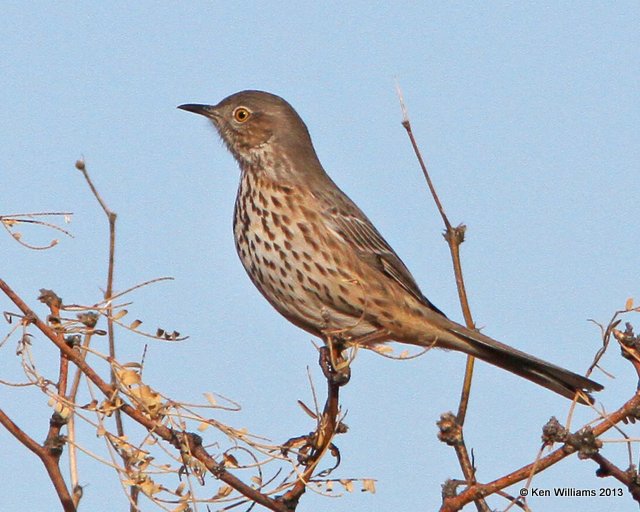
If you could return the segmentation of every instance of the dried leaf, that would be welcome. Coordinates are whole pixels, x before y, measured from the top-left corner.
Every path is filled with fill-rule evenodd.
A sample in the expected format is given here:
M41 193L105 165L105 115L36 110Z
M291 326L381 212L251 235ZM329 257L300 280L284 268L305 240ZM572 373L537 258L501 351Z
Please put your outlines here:
M343 486L346 491L349 492L353 492L353 481L351 480L340 480L340 482Z
M376 491L375 486L375 480L371 479L364 479L362 482L362 487L363 485L362 491L365 492L369 492L373 494L375 494Z
M129 326L130 329L134 330L138 328L142 323L142 321L140 320L134 320Z
M233 488L229 486L225 485L219 488L216 494L213 498L214 499L219 498L223 498L228 496L233 492Z
M393 347L392 347L388 345L377 345L372 347L372 351L373 350L381 354L388 354L393 352Z
M152 496L157 493L161 492L162 488L159 484L157 484L151 479L147 477L143 482L137 482L137 486L142 492L148 496Z
M222 455L226 465L236 468L240 466L237 460L233 455L226 453Z
M122 318L128 314L128 310L124 309L123 309L119 311L111 318L114 320L118 320Z
M138 402L143 405L146 410L153 416L159 412L163 404L161 395L155 391L148 385L143 384L130 390L130 395L138 400Z
M141 379L139 373L133 370L116 370L116 375L121 384L125 386L130 386L141 383Z
M153 457L146 457L144 456L144 452L137 452L138 456L139 457L131 458L130 457L130 461L138 461L139 463L137 469L141 472L142 472L146 471L148 467L154 459Z
M202 422L201 422L197 428L198 431L203 432L209 428L210 426L210 424L208 422L204 421Z
M213 406L218 406L217 401L214 394L210 392L205 392L203 394L209 403L209 404Z
M97 408L97 404L99 403L95 399L83 406L81 406L81 409L92 411L95 411Z
M107 416L111 416L115 410L122 406L123 402L119 396L115 396L110 400L105 400L100 404L99 409L101 412Z
M627 311L632 311L630 310L634 309L634 300L631 296L630 298L628 298L625 304L625 310Z

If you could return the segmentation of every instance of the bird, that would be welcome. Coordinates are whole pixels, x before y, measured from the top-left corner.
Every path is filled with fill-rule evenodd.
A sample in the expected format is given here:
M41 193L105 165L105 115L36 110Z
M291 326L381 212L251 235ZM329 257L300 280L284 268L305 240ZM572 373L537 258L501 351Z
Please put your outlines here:
M233 228L237 253L252 282L271 305L290 322L324 341L339 340L346 344L370 347L387 342L397 342L426 348L440 348L462 352L494 365L583 404L595 402L589 393L604 389L599 383L499 342L474 329L470 329L450 319L424 295L407 267L365 214L334 182L325 171L317 155L306 124L290 104L276 94L255 90L246 90L230 95L215 105L188 103L177 108L204 116L212 123L224 144L236 160L240 170L240 180L234 209Z

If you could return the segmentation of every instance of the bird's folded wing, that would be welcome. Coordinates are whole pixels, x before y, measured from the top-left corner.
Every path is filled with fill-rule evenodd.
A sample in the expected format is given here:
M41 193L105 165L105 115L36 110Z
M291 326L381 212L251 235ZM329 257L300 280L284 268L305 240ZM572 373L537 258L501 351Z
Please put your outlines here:
M376 268L387 276L391 278L417 299L438 313L445 315L423 295L415 280L405 265L395 252L369 220L359 211L357 216L333 207L327 216L331 219L334 230L343 240L347 244L355 248L361 259Z

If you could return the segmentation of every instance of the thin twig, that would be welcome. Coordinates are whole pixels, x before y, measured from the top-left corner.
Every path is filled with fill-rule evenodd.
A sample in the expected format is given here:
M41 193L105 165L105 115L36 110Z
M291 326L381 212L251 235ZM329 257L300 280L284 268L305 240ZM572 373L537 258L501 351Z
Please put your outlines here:
M95 198L98 202L107 217L109 226L109 242L108 265L107 282L104 294L104 298L106 305L107 328L109 349L109 355L114 361L116 358L115 339L112 302L114 277L115 257L116 226L117 214L111 210L101 196L88 173L84 160L77 160L76 167L83 175ZM115 417L116 429L119 437L124 437L124 427L120 410L115 410ZM137 503L139 489L135 486L131 486L131 495L132 503L130 510L132 512L136 512L138 508L132 504ZM116 386L116 377L112 368L111 371L111 385ZM129 462L123 457L124 464L128 466Z
M464 240L464 234L466 229L464 225L453 227L447 216L431 178L412 130L411 125L401 89L397 83L397 91L403 116L402 125L406 131L435 203L445 226L445 232L444 236L450 249L459 299L466 325L470 329L476 329L471 313L463 277L460 256L460 245ZM467 356L465 372L456 419L461 430L463 429L470 396L475 358L471 356ZM461 435L461 443L454 446L462 471L469 485L475 482L475 472L470 460L467 448ZM479 500L475 503L479 511L485 512L490 509L483 500Z
M57 466L62 455L64 442L60 433L63 427L66 423L66 418L56 408L51 417L49 423L49 428L44 443L44 447L51 458L47 463L54 461ZM49 321L57 327L54 331L58 343L66 346L63 330L59 328L60 324L60 309L62 301L55 293L50 290L42 289L38 299L48 307L50 311ZM60 350L59 374L57 385L57 400L61 403L65 402L68 376L69 361L64 351ZM52 468L47 468L51 475ZM27 321L28 316L22 321Z
M227 470L222 462L216 461L207 451L202 444L202 440L198 435L169 428L157 420L146 415L140 410L123 401L120 409L123 413L146 429L172 445L179 450L184 451L186 446L190 454L204 464L214 477L222 481L254 502L276 512L291 512L291 509L281 502L262 493L245 483ZM0 279L0 289L22 312L27 320L51 341L59 350L63 351L70 361L79 368L90 381L107 397L111 400L117 394L118 389L101 378L93 368L81 357L79 353L58 338L53 329L38 317L35 313L11 288L4 280Z
M460 255L460 246L463 242L466 226L462 225L453 227L447 216L431 178L412 130L411 124L401 91L398 85L397 89L403 115L402 125L407 132L412 146L428 185L430 191L445 226L445 232L444 236L450 249L459 299L466 326L470 329L475 329L475 325L471 314L462 271ZM473 356L468 356L460 402L457 415L458 423L463 427L470 393L474 362Z
M547 455L502 477L486 484L475 484L470 486L464 491L454 497L444 498L440 512L457 512L468 503L472 502L480 496L487 496L528 478L533 474L539 473L574 453L575 449L565 444ZM636 394L621 407L592 428L593 436L597 438L620 422L634 413L640 405L640 394Z
M29 436L16 424L10 419L2 409L0 409L0 424L22 444L36 455L41 460L47 471L53 484L59 499L65 512L75 512L76 508L66 486L58 465L58 460L49 452L51 451L39 444Z
M70 442L68 443L69 457L70 487L74 490L73 496L76 507L78 506L81 497L81 493L75 491L81 488L79 482L76 442L75 419L75 410L72 410L67 422L67 429ZM75 404L81 378L83 374L77 367L74 375L68 397L69 402ZM92 336L92 330L85 335L82 345L83 349L79 351L80 356L85 360L86 354L86 350L90 344Z
M311 454L306 462L306 467L293 486L282 498L282 502L291 510L295 510L298 502L312 478L316 468L322 458L332 445L332 441L337 432L339 424L339 397L340 385L327 374L327 397L323 412L319 419L316 430L311 437L314 444ZM323 357L328 357L332 361L341 361L339 350L334 344L328 343L327 347L321 348L321 367Z
M36 455L41 458L46 454L45 449L38 443L34 440L16 424L9 417L1 408L0 410L0 422L5 428L11 434L22 444Z
M57 245L58 240L54 239L45 245L36 245L30 244L22 240L22 234L12 230L17 224L29 224L42 226L60 232L69 237L74 237L70 232L52 223L36 219L37 217L52 216L64 216L66 221L73 213L67 212L35 212L33 213L11 214L0 215L0 224L18 243L27 248L34 250L47 250Z
M590 458L600 465L597 475L600 477L610 476L624 484L635 501L640 502L640 486L637 480L628 473L622 470L602 455L600 453L596 453Z
M427 168L412 132L407 109L404 100L402 91L398 84L396 84L397 93L399 98L403 118L402 121L402 125L408 133L410 140L417 158L426 180L430 191L440 214L445 225L447 231L451 230L452 226L445 212L434 185L428 172Z

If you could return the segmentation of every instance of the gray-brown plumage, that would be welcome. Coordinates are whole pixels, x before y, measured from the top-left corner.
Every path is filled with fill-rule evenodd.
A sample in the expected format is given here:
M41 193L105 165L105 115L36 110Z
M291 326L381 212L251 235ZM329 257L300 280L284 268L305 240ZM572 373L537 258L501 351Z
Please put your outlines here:
M261 91L244 91L229 96L217 105L185 104L178 108L203 115L212 121L224 142L239 164L241 175L234 216L234 232L237 252L252 281L272 306L294 324L321 338L338 337L347 341L368 344L393 340L423 347L437 347L456 350L472 355L521 376L569 398L580 392L578 400L585 404L593 402L587 392L603 389L601 385L584 377L521 352L450 320L423 295L408 269L362 211L342 192L325 172L316 154L306 126L295 110L281 97Z

